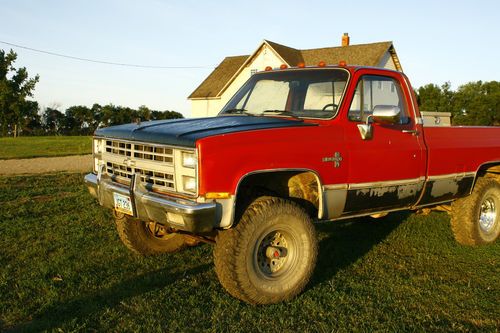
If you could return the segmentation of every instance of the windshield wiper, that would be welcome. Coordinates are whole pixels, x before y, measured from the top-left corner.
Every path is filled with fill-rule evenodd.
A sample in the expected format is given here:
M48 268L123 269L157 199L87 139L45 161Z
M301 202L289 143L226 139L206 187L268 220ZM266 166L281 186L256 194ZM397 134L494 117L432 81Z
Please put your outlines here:
M279 110L266 110L262 112L261 115L265 116L266 112L267 114L271 114L290 117L299 120L303 120L289 111Z
M234 109L229 109L224 111L223 114L244 114L249 116L253 116L255 115L247 111L249 110L247 110L242 108L232 108Z

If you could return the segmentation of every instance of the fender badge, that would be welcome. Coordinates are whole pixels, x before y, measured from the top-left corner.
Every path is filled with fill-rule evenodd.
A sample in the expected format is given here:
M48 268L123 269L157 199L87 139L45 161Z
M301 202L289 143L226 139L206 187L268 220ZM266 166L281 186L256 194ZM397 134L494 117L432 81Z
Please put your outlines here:
M324 157L322 158L322 162L334 162L334 167L336 168L340 167L340 163L343 159L340 154L339 152L335 152L334 156L332 157Z

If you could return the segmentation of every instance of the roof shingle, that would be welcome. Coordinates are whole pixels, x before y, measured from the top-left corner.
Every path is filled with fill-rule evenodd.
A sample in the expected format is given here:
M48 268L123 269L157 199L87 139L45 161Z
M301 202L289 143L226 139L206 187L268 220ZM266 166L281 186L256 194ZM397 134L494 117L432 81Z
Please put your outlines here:
M236 56L226 57L214 70L197 88L188 98L190 99L195 98L200 98L215 97L219 95L224 87L233 76L248 58L250 55L245 55L243 56Z
M392 46L392 42L382 42L378 43L354 45L344 47L336 47L302 50L301 53L304 61L306 65L315 65L324 60L327 64L337 64L342 60L346 61L348 64L366 66L377 66L380 62L385 54ZM289 64L294 66L298 64Z

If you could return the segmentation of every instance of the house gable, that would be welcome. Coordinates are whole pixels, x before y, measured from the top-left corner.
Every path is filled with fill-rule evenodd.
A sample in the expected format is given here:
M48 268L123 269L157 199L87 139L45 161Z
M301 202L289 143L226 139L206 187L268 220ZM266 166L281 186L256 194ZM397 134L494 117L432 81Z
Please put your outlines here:
M263 41L276 52L283 60L288 66L295 66L301 62L303 62L303 57L302 59L301 51L293 48L289 47L273 42L267 40Z
M263 70L268 66L275 68L283 64L292 67L302 64L309 66L315 66L321 61L331 65L337 64L341 61L345 61L351 65L369 66L387 68L403 72L393 44L389 41L376 43L300 50L270 41L264 40L254 52L250 55L226 57L214 70L195 90L188 98L192 101L192 116L211 116L216 115L232 96L254 72Z
M214 70L195 90L187 99L199 99L214 98L220 95L222 90L238 71L242 65L246 62L249 56L246 55L242 56L236 56L226 57Z
M317 65L321 60L329 64L337 64L341 60L345 61L349 64L365 66L384 67L402 71L402 68L393 45L391 41L375 43L301 50L296 49L270 41L265 40L252 55L226 57L215 69L195 90L187 99L202 99L219 98L227 89L244 69L249 67L261 54L269 49L275 55L276 59L289 66L296 66L300 63L304 63L307 67ZM267 64L272 66L273 59ZM258 70L263 70L263 66L259 66Z

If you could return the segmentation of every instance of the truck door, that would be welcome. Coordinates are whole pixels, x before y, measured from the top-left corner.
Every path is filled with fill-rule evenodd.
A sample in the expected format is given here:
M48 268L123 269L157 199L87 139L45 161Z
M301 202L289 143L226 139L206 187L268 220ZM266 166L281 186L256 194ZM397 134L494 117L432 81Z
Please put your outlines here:
M401 81L401 74L394 72L370 70L358 70L353 78L356 85L346 113L346 138L348 149L348 191L343 215L354 215L364 212L389 210L397 208L408 207L417 202L425 181L425 166L426 162L425 147L421 133L417 124L409 88L405 81ZM372 119L373 110L400 110L395 122L383 124L375 122L371 123L371 138L363 138L358 125L370 123Z

